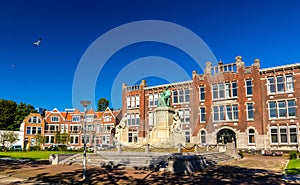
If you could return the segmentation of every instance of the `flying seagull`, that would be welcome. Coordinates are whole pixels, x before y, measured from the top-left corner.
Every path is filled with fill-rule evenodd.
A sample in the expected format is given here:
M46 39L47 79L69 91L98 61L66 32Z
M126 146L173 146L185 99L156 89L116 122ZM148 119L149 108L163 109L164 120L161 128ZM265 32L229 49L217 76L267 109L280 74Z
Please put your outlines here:
M42 39L40 37L37 41L33 42L34 45L39 46L40 43Z

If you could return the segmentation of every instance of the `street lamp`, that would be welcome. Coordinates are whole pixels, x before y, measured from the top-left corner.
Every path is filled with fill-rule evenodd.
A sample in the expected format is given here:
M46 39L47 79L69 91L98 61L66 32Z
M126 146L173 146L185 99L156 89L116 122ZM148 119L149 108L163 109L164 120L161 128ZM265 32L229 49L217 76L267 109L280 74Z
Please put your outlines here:
M81 104L84 108L84 148L83 163L83 179L87 178L86 177L86 111L88 104L89 106L91 102L87 100L84 100L80 101Z

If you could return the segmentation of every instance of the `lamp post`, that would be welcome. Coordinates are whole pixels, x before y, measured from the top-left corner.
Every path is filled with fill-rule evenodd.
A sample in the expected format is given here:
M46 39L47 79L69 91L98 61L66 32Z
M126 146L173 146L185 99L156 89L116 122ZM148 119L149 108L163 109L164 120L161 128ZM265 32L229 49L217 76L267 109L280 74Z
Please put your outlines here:
M83 100L79 102L81 103L81 104L84 108L84 148L83 163L83 179L87 178L86 177L86 113L87 107L91 102L87 100Z

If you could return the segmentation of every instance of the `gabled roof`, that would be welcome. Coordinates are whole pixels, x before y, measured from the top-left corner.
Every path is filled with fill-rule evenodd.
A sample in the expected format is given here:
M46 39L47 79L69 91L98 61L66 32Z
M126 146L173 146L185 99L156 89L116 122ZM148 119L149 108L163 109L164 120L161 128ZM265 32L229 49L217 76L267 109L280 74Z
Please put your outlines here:
M46 119L51 115L55 114L59 114L60 116L61 117L62 117L65 122L65 117L62 115L60 111L59 112L57 108L55 108L51 111L46 111L45 115L45 119Z
M108 106L103 113L102 117L108 114L112 115L115 120L116 116L111 110Z
M95 112L92 108L90 109L85 113L88 114L95 114Z

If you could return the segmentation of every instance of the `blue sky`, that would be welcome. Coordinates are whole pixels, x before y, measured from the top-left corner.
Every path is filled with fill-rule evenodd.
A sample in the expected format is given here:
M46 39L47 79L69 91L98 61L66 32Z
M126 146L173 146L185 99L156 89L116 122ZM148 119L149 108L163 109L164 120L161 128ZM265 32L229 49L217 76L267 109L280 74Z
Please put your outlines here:
M36 107L43 107L51 110L56 107L60 110L77 106L72 101L74 76L83 55L94 42L104 34L122 25L137 21L150 20L165 21L179 25L193 32L203 40L213 53L217 60L221 60L225 63L232 63L236 55L241 55L246 65L251 65L256 58L260 58L262 68L300 62L300 17L299 13L300 1L294 0L194 0L187 1L179 0L168 1L164 0L132 0L122 1L110 0L92 1L74 0L70 1L48 0L2 0L0 4L0 21L1 25L0 44L0 98L20 102L29 103ZM95 98L92 102L92 107L96 108L96 101L103 97L109 100L114 100L113 108L121 108L121 97L116 96L112 97L112 85L117 75L129 64L146 56L158 56L173 61L186 71L190 75L195 68L199 73L202 69L187 53L167 44L156 42L140 42L134 43L115 52L105 63L99 74L97 82L94 88L85 90L94 92ZM132 81L137 81L146 77L148 85L157 85L168 81L154 74L153 78L142 76ZM31 43L42 37L41 45L37 47ZM134 74L127 72L127 81ZM107 52L105 48L98 53ZM159 69L159 66L152 66ZM115 42L114 38L111 42Z

